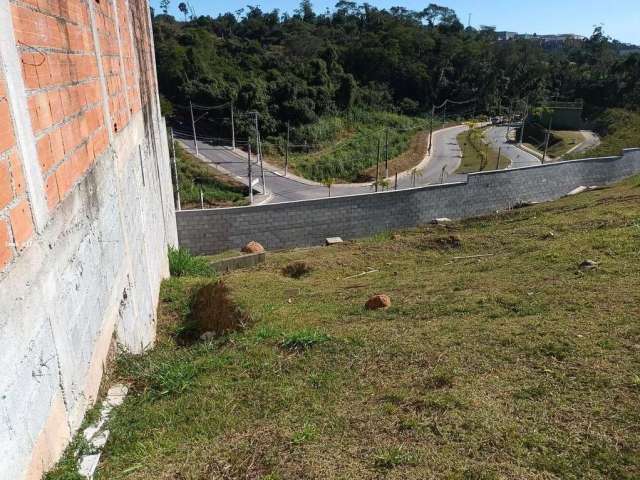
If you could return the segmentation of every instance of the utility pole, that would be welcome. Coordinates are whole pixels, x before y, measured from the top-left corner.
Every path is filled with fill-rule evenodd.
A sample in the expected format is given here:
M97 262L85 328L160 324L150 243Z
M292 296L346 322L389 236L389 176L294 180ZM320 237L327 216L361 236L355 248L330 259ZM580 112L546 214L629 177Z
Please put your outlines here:
M175 178L175 200L176 208L179 212L181 209L181 201L179 187L179 180L177 168L176 155L175 140L172 127L170 130L170 134L172 149L172 162L173 170Z
M236 147L235 132L234 111L234 105L232 100L231 105L231 123L232 143L232 148L234 151Z
M190 105L190 110L192 122L192 127L194 140L194 144L196 155L199 155L199 151L198 146L196 132L196 124L194 116L192 100L189 101Z
M251 153L251 146L249 141L248 144L247 156L248 162L248 177L249 189L250 203L252 206L253 202L253 181L252 174Z
M287 130L286 143L285 158L285 162L284 175L286 178L288 171L289 154L290 142L290 122L287 122Z
M266 194L266 187L264 169L263 165L263 161L261 147L261 142L259 129L258 116L258 112L254 110L255 122L256 146L256 152L260 164L261 172L261 177L263 190L263 194L267 195Z
M544 164L547 156L548 149L550 138L552 126L552 122L553 118L554 117L550 116L549 125L546 136L545 143L545 147L542 160L542 164Z
M445 101L444 105L443 116L442 126L444 129L444 127L446 123L446 112L447 102Z
M528 110L529 106L527 101L525 108L525 112L522 121L522 125L520 135L520 145L522 145L523 144L524 130L527 118L528 118Z
M385 173L384 178L386 179L388 176L388 133L389 133L388 129L385 129Z
M508 122L507 139L507 143L509 140L509 135L511 130L512 122L513 100L510 104L508 116Z
M395 175L395 188L393 189L397 190L398 186L398 173L396 170Z
M501 149L502 147L500 145L498 152L498 157L496 165L496 170L499 170L500 166L501 153Z
M380 159L381 141L380 137L378 137L377 150L376 171L375 192L378 192L379 180L379 175Z
M431 152L432 146L433 126L433 121L435 113L435 105L432 105L432 110L430 122L429 144L428 147L428 154L432 153Z

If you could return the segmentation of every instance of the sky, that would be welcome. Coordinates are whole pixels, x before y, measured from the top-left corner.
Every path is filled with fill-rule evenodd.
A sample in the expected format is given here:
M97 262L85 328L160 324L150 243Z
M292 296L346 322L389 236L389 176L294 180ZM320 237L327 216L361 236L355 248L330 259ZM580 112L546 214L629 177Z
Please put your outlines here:
M470 14L472 26L488 25L496 26L498 30L514 31L520 33L550 34L555 33L571 33L588 36L593 32L594 26L602 24L606 34L621 41L640 45L640 0L534 0L437 0L433 3L452 8L456 11L462 22L466 25ZM262 10L269 11L275 9L291 12L298 7L299 0L230 0L223 2L207 0L190 0L197 15L210 15L215 16L220 13L233 12L249 5L259 6ZM399 6L414 10L422 10L431 2L414 0L369 0L368 3L380 8ZM327 7L333 10L336 0L312 0L314 8L317 12L324 12ZM181 0L171 0L171 10L174 15L179 15L177 7ZM150 0L151 6L158 10L159 0Z

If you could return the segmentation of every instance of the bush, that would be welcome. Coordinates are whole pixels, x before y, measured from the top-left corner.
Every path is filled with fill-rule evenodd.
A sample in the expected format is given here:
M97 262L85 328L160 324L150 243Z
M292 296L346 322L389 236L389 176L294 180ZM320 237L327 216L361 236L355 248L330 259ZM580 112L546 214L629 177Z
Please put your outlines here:
M194 256L186 249L169 247L169 260L170 272L172 276L180 277L183 276L213 276L215 272L206 258L202 257Z
M309 274L313 270L310 266L304 262L297 261L299 262L294 262L288 265L281 270L283 275L291 278L298 279L305 275Z

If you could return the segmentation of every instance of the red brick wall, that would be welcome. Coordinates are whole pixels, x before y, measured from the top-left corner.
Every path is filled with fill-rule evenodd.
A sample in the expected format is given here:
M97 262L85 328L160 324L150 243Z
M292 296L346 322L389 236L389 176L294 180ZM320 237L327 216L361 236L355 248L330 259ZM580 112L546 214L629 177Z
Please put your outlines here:
M31 211L27 201L23 168L16 145L14 130L8 103L4 76L0 73L0 272L4 269L7 264L27 242L33 233L33 223Z
M82 0L30 0L26 2L12 2L12 14L17 45L22 59L23 75L27 91L29 111L37 144L38 159L43 173L47 202L50 209L54 209L70 190L74 183L88 170L95 160L107 148L108 136L104 124L96 56L87 3Z
M123 132L135 114L155 98L156 81L153 67L147 5L146 0L10 0L16 47L20 59L30 119L32 124L38 163L42 173L46 200L50 212L53 212L109 145L109 129L116 137ZM0 78L0 272L19 251L34 231L22 167L12 125L9 104L6 100L4 79ZM103 93L99 67L103 69L109 117L105 117ZM95 45L90 5L92 5L99 48ZM105 118L111 118L111 125L105 125Z

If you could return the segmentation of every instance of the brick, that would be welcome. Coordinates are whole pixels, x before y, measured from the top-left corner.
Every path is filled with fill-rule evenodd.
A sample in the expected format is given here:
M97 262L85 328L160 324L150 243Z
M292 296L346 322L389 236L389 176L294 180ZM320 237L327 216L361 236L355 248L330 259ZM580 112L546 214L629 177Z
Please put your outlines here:
M13 199L13 191L11 183L11 178L9 166L8 161L0 161L0 210L7 206Z
M50 140L49 135L44 135L37 143L38 160L44 172L48 172L55 163L55 160L52 153Z
M0 101L0 154L12 147L15 143L15 139L13 131L13 128L9 111L8 102L4 99Z
M12 183L14 192L14 196L20 196L26 191L24 174L23 167L19 158L18 153L14 151L9 157L8 161L10 173L12 178Z
M76 171L75 171L73 159L68 159L59 166L55 174L55 178L57 183L58 189L58 193L61 201L71 189L72 186L77 178Z
M45 193L49 210L53 210L60 202L60 198L55 174L51 174L45 181Z
M9 263L13 256L13 251L9 244L11 243L11 239L9 235L9 231L8 224L4 220L0 220L0 271Z
M33 233L33 224L30 207L26 200L24 200L11 210L10 217L11 226L16 245L19 249L23 248L26 243L31 237Z

